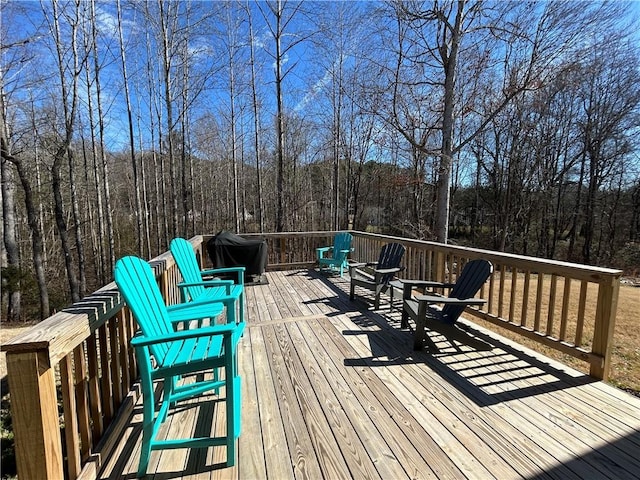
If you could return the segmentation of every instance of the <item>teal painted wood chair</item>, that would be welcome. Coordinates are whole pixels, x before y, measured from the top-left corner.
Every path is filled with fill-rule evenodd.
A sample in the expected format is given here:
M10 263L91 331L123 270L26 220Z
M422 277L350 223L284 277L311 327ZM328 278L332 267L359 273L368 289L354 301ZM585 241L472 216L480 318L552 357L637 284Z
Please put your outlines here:
M196 321L218 315L224 306L229 310L234 310L239 298L239 291L235 291L230 295L207 301L195 301L166 307L152 270L148 263L137 257L129 256L118 260L114 271L115 281L127 305L134 315L140 330L130 342L135 350L140 372L143 397L143 424L142 445L137 476L145 476L152 450L220 446L226 446L226 466L234 466L236 459L236 441L240 434L241 403L240 392L240 381L237 364L237 345L245 326L243 322L180 330L175 330L175 324L187 321ZM224 388L226 419L226 432L225 436L170 439L160 440L156 438L160 427L176 402L196 397L213 390L217 395ZM154 394L155 381L162 381L162 395L158 406ZM179 383L183 375L194 376L194 383ZM218 370L224 370L224 375L217 376Z
M339 271L340 276L342 277L345 269L348 268L348 254L353 251L351 246L352 240L352 235L346 232L342 232L335 235L333 246L320 247L316 249L317 259L320 271L327 269L330 271Z
M381 294L389 291L390 295L390 308L393 308L393 297L394 289L391 283L397 273L405 269L400 265L406 248L401 244L397 243L387 243L381 249L380 254L377 262L359 263L353 262L349 264L350 284L350 299L355 300L355 286L373 291L374 295L374 309L378 309L380 305L380 300Z
M480 349L489 349L489 345L469 335L456 326L457 321L467 306L478 306L487 302L483 299L474 298L483 285L493 272L493 266L488 260L478 259L466 263L455 283L445 283L433 281L409 280L402 279L403 289L403 310L401 324L401 328L409 328L409 318L415 322L414 350L420 350L427 339L425 328L439 332L450 340L457 340ZM438 295L433 289L445 289L450 290L448 296ZM413 295L416 288L431 290L422 295ZM443 305L441 309L433 308L438 304Z
M170 250L184 280L179 285L183 302L210 300L234 293L239 291L238 316L238 321L244 321L244 275L245 267L240 266L234 267L201 270L194 251L190 243L182 238L174 238L170 244ZM206 277L213 277L231 274L237 277L237 283L218 279L205 280ZM236 312L226 312L233 314L235 319Z

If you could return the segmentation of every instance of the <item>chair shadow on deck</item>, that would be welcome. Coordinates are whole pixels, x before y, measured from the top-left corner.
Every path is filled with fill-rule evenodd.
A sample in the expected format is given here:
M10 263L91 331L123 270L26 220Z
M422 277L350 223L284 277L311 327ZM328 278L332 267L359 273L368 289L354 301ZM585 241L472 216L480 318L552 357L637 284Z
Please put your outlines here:
M118 461L108 473L108 478L129 479L136 479L135 463L136 464L142 437L142 422L133 420L137 416L142 417L142 404L137 404L131 413L129 424L132 430L118 455ZM220 461L212 464L207 458L213 454L210 448L222 448L220 447L204 447L202 448L192 448L188 450L186 462L175 466L173 471L164 471L150 472L145 478L153 478L157 480L166 480L182 478L187 474L200 474L228 468L222 454ZM198 401L176 406L170 415L189 415L189 410L198 409L195 421L194 436L212 436L215 423L215 411L225 401L215 398L204 398ZM130 460L136 455L135 462Z
M310 279L322 281L337 296L313 300L307 303L323 303L337 310L327 316L358 312L358 316L349 316L355 328L342 331L343 335L365 335L372 351L370 356L359 358L344 358L344 365L356 367L377 367L399 365L425 365L479 406L495 405L502 402L551 392L588 384L598 381L585 374L575 376L498 338L479 331L464 320L459 325L470 335L470 341L463 342L458 339L448 339L434 331L428 332L427 347L424 351L413 351L413 329L400 330L400 307L390 312L369 310L367 304L360 300L350 301L348 291L341 289L334 279L324 278L310 271L308 275ZM349 282L344 282L347 289Z
M424 364L464 395L480 406L485 406L583 385L597 381L587 375L574 376L540 359L470 327L467 332L473 335L473 345L453 341L435 332L428 332L428 342L433 348L423 351L413 351L413 332L409 330L400 330L391 326L399 321L392 320L390 325L387 316L369 312L362 317L352 318L356 327L371 328L371 317L376 316L374 322L381 328L376 331L355 329L342 331L342 335L366 335L371 349L371 356L359 358L345 358L345 366L366 366L372 368L395 365ZM490 349L476 347L482 344L489 345ZM381 326L382 321L387 325Z

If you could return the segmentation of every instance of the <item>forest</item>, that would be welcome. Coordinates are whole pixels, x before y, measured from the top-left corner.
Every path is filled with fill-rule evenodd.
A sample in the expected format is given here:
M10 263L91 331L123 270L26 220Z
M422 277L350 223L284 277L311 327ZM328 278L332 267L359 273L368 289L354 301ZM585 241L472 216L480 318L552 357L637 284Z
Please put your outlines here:
M241 233L357 229L622 269L631 276L640 273L640 4L633 2L512 2L465 0L340 2L282 1L45 0L34 2L2 1L0 94L2 199L2 320L42 319L111 280L115 259L132 252L148 259L166 250L170 239L227 230Z

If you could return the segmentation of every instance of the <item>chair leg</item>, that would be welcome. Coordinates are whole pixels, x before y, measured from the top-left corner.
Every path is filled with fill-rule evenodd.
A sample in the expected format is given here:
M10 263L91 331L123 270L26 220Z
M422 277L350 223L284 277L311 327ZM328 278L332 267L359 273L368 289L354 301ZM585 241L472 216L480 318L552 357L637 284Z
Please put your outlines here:
M378 310L380 305L380 297L382 293L383 289L382 287L378 285L375 289L374 306L374 310Z
M404 305L403 304L401 319L401 329L405 329L410 327L409 326L408 315L404 309Z
M425 337L425 321L422 319L416 319L416 328L414 336L414 351L421 350L423 349L423 345Z
M153 389L153 382L150 375L149 357L145 355L137 355L140 368L142 393L143 397L143 415L142 442L137 473L137 477L145 476L149 461L153 439L155 408L155 397Z
M241 423L241 385L240 378L236 373L235 356L229 355L225 363L225 393L226 397L225 401L226 411L226 437L227 459L226 463L227 467L235 466L236 460L236 441L240 433Z

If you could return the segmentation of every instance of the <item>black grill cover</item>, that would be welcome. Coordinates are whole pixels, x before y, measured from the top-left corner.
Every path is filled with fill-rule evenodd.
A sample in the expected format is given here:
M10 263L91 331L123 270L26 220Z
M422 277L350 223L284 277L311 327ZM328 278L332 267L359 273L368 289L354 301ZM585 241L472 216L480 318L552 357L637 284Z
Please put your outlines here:
M226 231L221 231L207 242L207 251L212 262L214 268L245 266L245 275L262 275L266 269L267 261L267 247L266 240L262 239L247 239Z

